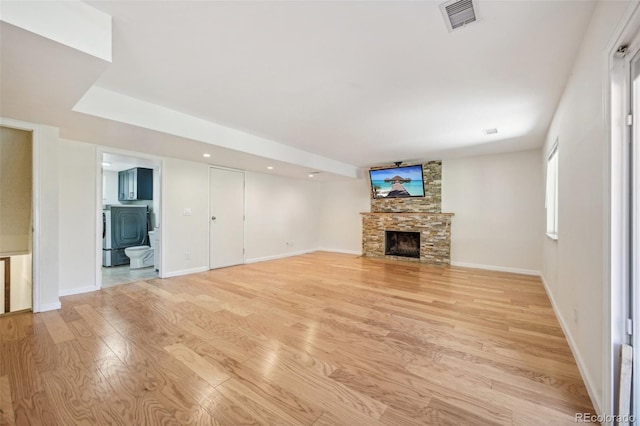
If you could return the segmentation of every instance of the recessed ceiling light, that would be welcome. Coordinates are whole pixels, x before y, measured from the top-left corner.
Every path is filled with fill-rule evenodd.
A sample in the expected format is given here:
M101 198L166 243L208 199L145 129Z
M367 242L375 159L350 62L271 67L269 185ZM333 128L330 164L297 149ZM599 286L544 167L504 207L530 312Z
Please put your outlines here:
M312 173L308 174L309 179L310 178L313 178L315 176L313 175L315 174Z
M496 128L486 128L488 129L484 129L483 132L486 135L496 134L498 133L498 129Z
M106 161L103 161L102 164L102 166L106 167L111 166L111 163Z
M206 153L202 155L204 156L203 157L207 158L211 157L211 155L207 153Z
M268 170L272 170L275 168L272 166L268 166L267 168Z

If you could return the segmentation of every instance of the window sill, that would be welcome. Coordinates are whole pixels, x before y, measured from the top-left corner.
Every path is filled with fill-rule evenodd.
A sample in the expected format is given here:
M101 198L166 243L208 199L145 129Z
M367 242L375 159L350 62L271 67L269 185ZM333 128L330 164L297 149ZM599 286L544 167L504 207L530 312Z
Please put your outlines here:
M557 241L558 239L558 234L556 233L546 233L545 235L552 240Z

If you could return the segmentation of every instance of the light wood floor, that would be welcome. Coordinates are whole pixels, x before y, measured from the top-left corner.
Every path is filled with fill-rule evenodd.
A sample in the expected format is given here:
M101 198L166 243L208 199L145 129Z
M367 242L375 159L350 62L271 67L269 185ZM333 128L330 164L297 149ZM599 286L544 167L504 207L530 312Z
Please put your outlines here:
M510 274L370 259L321 252L286 259L224 269L175 278L134 283L82 295L63 297L61 311L16 315L0 319L0 424L104 424L138 425L153 424L385 425L523 425L574 424L574 413L594 411L560 327L538 278Z

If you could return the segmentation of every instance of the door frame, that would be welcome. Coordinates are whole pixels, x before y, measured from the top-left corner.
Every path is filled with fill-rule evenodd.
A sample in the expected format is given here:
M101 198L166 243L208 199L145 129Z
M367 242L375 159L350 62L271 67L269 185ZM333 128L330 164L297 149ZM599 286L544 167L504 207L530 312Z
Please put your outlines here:
M41 182L40 163L41 129L39 125L32 123L1 117L0 118L0 126L32 132L32 237L32 312L39 312L57 308L55 307L41 306L41 288L42 284L40 263L42 246L40 221L41 217L40 212L40 186Z
M618 414L618 398L621 345L630 341L627 332L627 320L631 314L631 278L630 273L631 249L629 236L631 227L630 216L631 177L629 151L630 133L625 123L629 110L630 89L628 83L630 72L628 65L630 58L640 46L640 9L638 2L629 3L605 50L603 93L603 109L605 120L605 128L608 132L604 150L604 181L605 191L603 203L605 210L603 229L605 239L604 280L606 284L603 296L605 325L603 340L603 389L601 413L607 415ZM625 45L630 47L626 55L619 53L618 48ZM634 328L639 328L640 324L635 324Z
M243 260L242 264L246 264L246 234L247 236L246 227L246 185L247 173L243 170L219 166L210 165L208 175L209 179L208 192L208 241L207 250L208 266L208 270L211 270L211 229L212 223L211 219L212 215L211 206L211 172L213 169L237 172L242 173L243 177L243 242Z
M102 164L103 154L109 154L130 157L139 158L153 161L158 164L158 192L160 199L158 205L160 218L160 222L155 225L160 227L161 237L159 243L160 259L158 271L159 278L164 278L164 257L163 252L164 238L162 238L162 234L164 226L164 216L163 212L164 202L163 181L162 172L164 164L163 158L155 155L112 148L104 146L97 146L96 151L96 180L95 178L96 196L95 204L96 206L96 225L95 229L96 241L95 251L96 255L95 286L95 290L100 290L102 287L102 247L103 243L102 233L103 221L102 223L103 200L103 181Z

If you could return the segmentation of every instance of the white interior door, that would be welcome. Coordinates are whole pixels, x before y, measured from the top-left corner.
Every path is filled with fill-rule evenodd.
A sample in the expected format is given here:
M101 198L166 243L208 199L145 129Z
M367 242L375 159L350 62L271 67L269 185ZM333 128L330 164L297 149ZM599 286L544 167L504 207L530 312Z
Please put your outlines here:
M210 269L225 267L244 263L244 173L238 171L210 168Z

